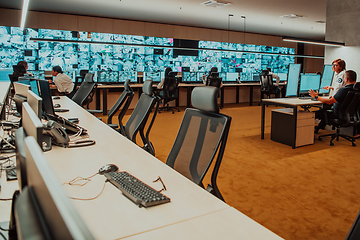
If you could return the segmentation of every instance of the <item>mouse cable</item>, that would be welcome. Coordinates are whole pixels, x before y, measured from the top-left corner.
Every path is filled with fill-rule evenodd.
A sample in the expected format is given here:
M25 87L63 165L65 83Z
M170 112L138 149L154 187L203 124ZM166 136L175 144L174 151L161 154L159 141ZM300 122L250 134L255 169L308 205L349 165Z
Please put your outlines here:
M4 234L0 232L1 237L5 240L7 240L7 239L4 235Z
M16 149L16 147L8 142L3 136L0 136L0 138L8 144L11 148Z
M85 185L92 180L90 179L92 178L98 174L98 172L93 175L89 177L81 177L79 176L69 181L70 182L63 183L64 186L64 184L73 185L83 186ZM77 183L79 181L86 181L85 183L81 184Z
M70 199L77 200L85 200L83 201L88 200L94 200L100 196L103 192L105 188L106 184L108 181L109 180L106 180L100 193L96 196L92 198L85 199L79 198L69 197Z
M0 230L3 231L9 231L9 229L6 229L0 226Z

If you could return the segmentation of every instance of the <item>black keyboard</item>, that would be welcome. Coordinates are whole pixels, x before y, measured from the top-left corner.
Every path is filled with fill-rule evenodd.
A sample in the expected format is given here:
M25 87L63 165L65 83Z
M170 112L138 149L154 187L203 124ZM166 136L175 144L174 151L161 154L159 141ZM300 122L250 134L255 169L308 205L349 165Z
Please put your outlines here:
M310 96L302 96L304 97L299 97L299 99L304 100L317 100L315 99Z
M123 194L135 203L141 206L148 207L165 203L170 202L170 198L169 198L138 179L132 175L127 172L123 171L124 172L108 172L103 175L116 187L121 190Z

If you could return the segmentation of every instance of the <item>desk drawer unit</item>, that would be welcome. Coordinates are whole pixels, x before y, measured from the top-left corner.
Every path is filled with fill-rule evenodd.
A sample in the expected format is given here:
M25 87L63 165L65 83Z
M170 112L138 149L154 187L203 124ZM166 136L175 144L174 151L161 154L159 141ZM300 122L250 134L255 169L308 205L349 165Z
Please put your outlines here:
M297 119L294 119L293 112L293 108L285 108L281 109L276 109L272 110L271 125L271 140L282 143L287 145L292 146L295 137L293 128L296 120L297 121L296 138L296 147L312 144L314 143L314 133L315 115L313 112L299 111L297 113Z

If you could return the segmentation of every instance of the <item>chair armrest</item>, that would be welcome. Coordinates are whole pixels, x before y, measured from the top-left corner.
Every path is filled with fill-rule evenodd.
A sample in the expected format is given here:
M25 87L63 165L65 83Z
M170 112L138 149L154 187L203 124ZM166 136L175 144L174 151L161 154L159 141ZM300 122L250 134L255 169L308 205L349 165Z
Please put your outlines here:
M89 109L84 109L86 110L90 113L92 114L99 113L103 113L103 110L99 110Z
M118 127L118 125L116 124L107 124L108 126L114 129L117 129Z

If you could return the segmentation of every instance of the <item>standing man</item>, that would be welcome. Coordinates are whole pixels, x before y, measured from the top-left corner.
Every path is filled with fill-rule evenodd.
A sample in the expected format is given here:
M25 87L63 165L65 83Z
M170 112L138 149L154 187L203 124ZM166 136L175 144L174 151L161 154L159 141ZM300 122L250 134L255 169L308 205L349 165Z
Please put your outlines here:
M355 71L349 70L345 72L345 86L339 89L335 95L334 96L326 97L320 97L318 96L318 92L316 92L311 89L309 92L310 96L325 104L332 105L333 112L323 111L317 111L315 117L321 119L320 123L318 125L315 129L315 133L317 133L320 129L324 129L326 125L326 116L328 120L329 119L333 119L338 117L338 112L341 105L344 101L347 95L347 93L353 89L353 85L356 83L357 75Z
M58 91L64 95L69 97L70 98L71 98L73 94L74 84L69 76L63 73L62 68L59 66L54 66L52 70L52 74L54 77L53 81L56 86Z

